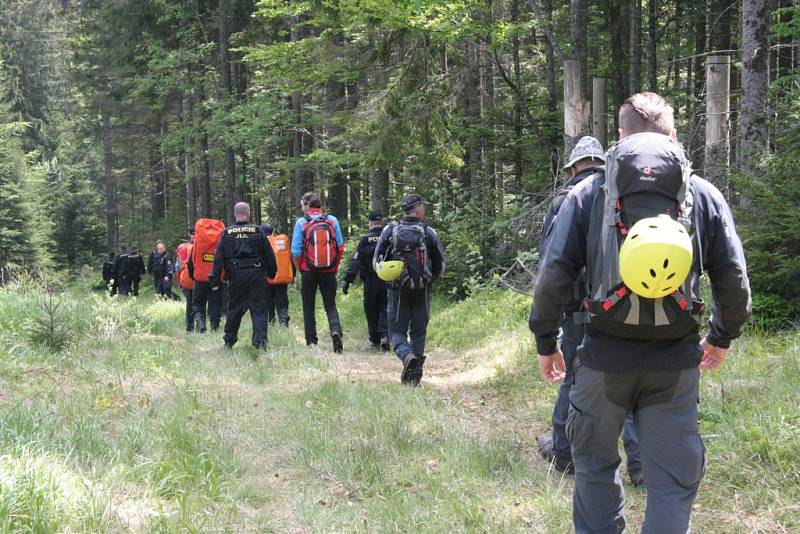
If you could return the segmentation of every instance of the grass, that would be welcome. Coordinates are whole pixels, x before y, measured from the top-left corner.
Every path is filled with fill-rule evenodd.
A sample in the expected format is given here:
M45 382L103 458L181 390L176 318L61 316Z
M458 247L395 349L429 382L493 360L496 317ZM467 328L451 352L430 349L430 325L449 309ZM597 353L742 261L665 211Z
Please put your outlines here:
M369 350L358 287L340 301L347 351L341 356L329 353L325 315L318 313L321 349L309 349L303 344L298 294L292 292L292 329L270 328L270 351L262 355L246 348L250 330L246 319L236 351L223 351L220 335L185 335L181 303L155 302L150 295L121 302L76 286L56 295L55 328L43 303L50 302L34 284L24 283L0 289L0 533L11 532L568 532L571 527L571 481L552 471L537 455L532 440L546 429L556 390L537 381L527 325L528 301L514 293L486 292L454 305L434 298L425 386L415 391L398 385L399 364L394 357ZM787 532L800 530L800 416L795 401L800 379L800 333L768 337L754 332L738 343L722 372L703 375L700 417L709 452L709 468L694 514L695 531L704 532ZM644 492L628 489L628 521L635 526L643 519ZM47 341L47 331L64 337L61 348ZM31 336L34 321L44 321L47 328Z

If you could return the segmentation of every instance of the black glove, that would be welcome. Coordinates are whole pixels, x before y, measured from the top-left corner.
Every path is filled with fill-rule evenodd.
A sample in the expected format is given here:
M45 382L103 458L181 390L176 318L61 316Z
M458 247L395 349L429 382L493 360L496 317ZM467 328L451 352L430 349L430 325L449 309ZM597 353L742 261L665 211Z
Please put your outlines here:
M344 295L348 295L349 291L350 282L346 281L345 281L344 285L343 283L342 291Z
M216 278L209 276L208 281L209 285L212 290L216 290L219 286L219 282Z

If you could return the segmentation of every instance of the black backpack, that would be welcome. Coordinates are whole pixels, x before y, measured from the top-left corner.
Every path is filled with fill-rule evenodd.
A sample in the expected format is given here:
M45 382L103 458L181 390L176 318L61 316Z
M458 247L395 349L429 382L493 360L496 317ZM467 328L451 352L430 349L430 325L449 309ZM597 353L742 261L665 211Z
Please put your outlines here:
M391 242L393 259L403 261L404 269L397 281L398 286L413 289L420 289L432 285L433 279L430 256L427 244L427 228L425 224L420 222L408 223L400 221L392 226Z
M627 137L615 145L607 155L605 181L592 207L587 240L587 299L584 304L591 327L617 337L646 340L677 339L684 337L699 326L703 310L702 300L694 292L700 269L697 243L693 235L693 196L691 184L691 166L681 145L669 137L654 133L641 133ZM619 272L619 250L631 227L639 220L665 214L683 224L692 238L694 249L694 264L688 277L669 297L652 299L639 296L624 285Z

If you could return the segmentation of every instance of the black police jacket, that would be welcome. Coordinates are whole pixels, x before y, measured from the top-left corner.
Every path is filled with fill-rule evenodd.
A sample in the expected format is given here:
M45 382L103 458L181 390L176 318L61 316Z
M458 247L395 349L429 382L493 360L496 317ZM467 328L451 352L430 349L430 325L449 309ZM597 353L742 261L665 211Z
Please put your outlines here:
M217 283L223 270L228 274L245 269L264 269L266 277L273 278L277 272L277 266L274 253L259 225L248 222L237 222L225 229L221 237L215 253L213 268L209 278L210 283Z
M382 228L373 228L360 239L356 252L352 258L345 276L345 282L352 283L358 275L363 281L370 277L377 277L373 265L373 258L375 249L380 239Z

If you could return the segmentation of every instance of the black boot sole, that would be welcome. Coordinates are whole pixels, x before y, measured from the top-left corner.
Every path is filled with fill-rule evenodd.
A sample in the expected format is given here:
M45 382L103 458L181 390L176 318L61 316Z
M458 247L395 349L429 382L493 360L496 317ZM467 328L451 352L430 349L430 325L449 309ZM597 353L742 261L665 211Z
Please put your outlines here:
M403 370L401 374L401 384L409 384L413 378L412 376L414 372L417 368L418 362L418 358L415 356L408 360L404 365Z

